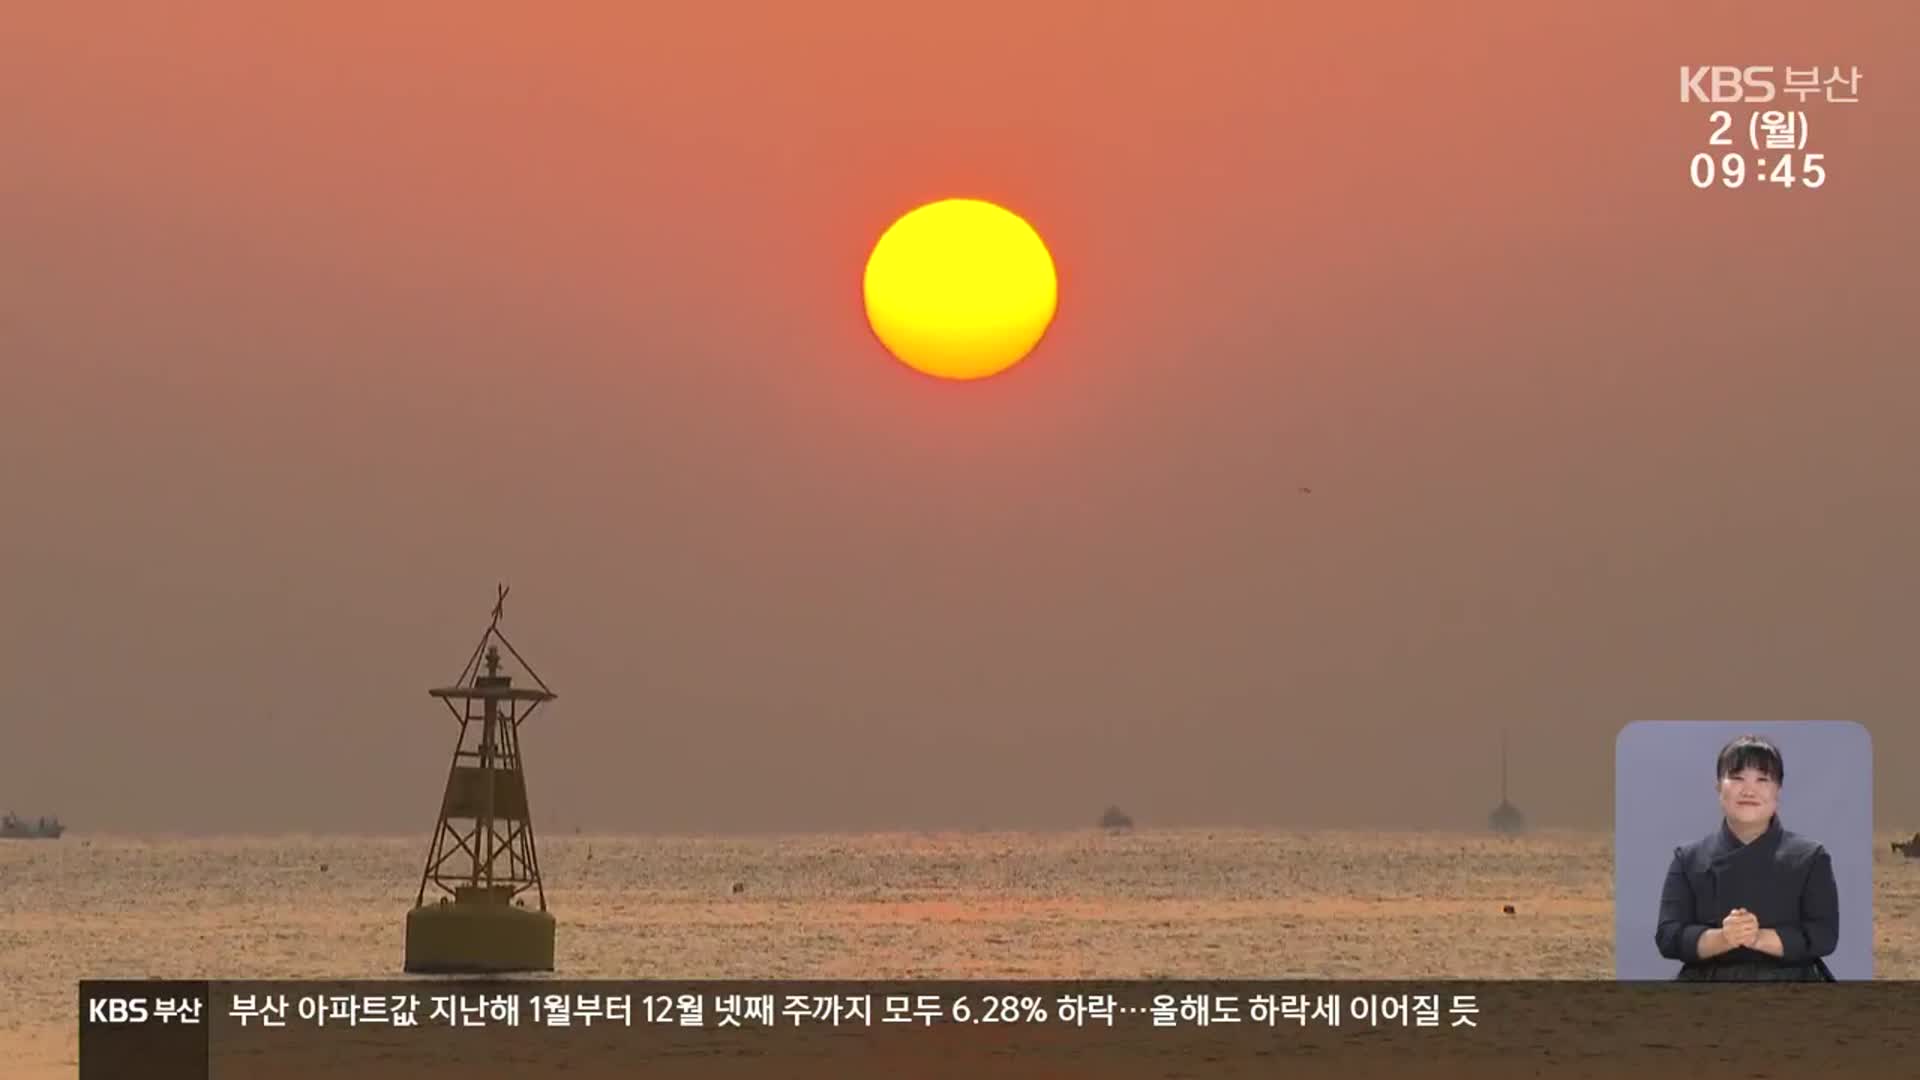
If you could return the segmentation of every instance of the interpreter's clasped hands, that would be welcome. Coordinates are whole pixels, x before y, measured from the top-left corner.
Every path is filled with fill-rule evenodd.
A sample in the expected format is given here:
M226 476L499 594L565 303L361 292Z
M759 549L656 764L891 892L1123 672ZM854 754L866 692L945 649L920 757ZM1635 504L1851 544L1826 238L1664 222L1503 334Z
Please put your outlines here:
M1724 939L1730 947L1753 947L1757 942L1760 929L1757 916L1743 908L1734 908L1723 920L1720 927Z

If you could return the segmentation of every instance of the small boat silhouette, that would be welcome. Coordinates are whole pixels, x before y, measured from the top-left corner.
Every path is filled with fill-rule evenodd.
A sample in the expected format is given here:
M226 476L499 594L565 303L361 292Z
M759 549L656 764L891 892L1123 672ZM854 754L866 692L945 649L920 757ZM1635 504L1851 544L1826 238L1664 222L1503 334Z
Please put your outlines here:
M56 817L40 817L37 822L29 822L8 811L0 821L0 839L57 839L63 834L66 828Z

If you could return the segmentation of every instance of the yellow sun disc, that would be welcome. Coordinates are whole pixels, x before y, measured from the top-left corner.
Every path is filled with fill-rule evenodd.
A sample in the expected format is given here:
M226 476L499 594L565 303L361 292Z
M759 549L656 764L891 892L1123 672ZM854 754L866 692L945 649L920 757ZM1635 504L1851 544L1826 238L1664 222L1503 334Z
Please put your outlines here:
M992 203L970 199L950 199L922 206L902 216L881 235L868 260L863 280L867 320L881 343L902 362L929 375L951 379L977 379L996 374L1019 362L1033 350L1051 323L1057 307L1057 280L1053 259L1036 231L1019 216Z

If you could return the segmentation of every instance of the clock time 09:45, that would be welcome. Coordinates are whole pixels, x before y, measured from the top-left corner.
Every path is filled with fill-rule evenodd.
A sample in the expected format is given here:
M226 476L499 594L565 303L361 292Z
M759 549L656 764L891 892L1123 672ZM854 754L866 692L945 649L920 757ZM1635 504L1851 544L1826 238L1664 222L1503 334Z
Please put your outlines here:
M1752 178L1756 184L1776 183L1789 189L1799 183L1810 189L1822 187L1826 179L1826 170L1820 163L1824 156L1820 153L1807 153L1796 156L1789 153L1772 159L1762 156L1753 159ZM1747 183L1749 176L1748 161L1739 153L1728 153L1717 159L1710 153L1700 152L1691 161L1690 175L1693 185L1700 189L1710 188L1717 182L1728 188L1738 188Z

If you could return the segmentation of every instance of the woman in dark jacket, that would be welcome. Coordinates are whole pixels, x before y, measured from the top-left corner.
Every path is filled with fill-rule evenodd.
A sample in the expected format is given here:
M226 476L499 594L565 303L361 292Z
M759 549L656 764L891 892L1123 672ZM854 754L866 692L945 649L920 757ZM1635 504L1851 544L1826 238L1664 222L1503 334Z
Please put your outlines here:
M1683 962L1678 980L1833 980L1823 959L1837 948L1839 926L1837 887L1829 854L1819 843L1783 829L1777 814L1779 790L1784 780L1784 764L1778 748L1757 736L1741 736L1722 749L1716 764L1717 787L1724 820L1706 838L1676 849L1662 892L1655 942L1663 956Z

